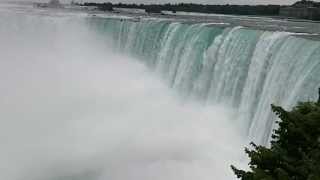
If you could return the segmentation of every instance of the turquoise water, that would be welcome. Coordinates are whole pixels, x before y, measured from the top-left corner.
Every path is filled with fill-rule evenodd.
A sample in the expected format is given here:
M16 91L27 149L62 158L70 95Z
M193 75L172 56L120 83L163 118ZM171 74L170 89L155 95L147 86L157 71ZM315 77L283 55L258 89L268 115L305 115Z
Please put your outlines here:
M320 42L296 37L293 33L256 30L240 27L222 27L206 24L193 24L174 22L157 19L143 19L139 22L127 20L91 18L89 22L90 26L104 36L111 38L115 50L133 56L142 61L151 69L160 74L169 87L173 88L184 98L195 99L200 102L208 105L215 104L222 104L235 109L238 117L235 121L243 126L243 132L248 135L249 139L262 144L267 144L276 118L270 111L270 104L282 105L288 109L299 101L310 100L315 100L317 95L317 89L320 85Z

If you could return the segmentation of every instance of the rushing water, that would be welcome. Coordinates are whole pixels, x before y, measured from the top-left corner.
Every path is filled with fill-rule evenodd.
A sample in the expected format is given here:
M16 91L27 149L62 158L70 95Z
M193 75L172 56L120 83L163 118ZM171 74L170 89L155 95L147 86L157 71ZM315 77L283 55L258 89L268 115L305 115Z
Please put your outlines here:
M68 13L57 11L39 11L27 10L11 11L5 8L0 9L0 84L0 143L0 179L11 180L141 180L157 179L162 180L235 179L228 165L233 164L240 166L247 164L242 150L250 140L267 145L275 118L270 111L270 103L290 107L300 100L312 100L316 98L317 88L320 84L320 42L296 37L289 33L261 31L240 27L224 27L206 24L182 23L156 19L143 19L139 21L90 17L80 13Z
M270 104L280 105L289 108L299 101L316 100L317 89L320 85L320 42L296 37L292 33L251 30L243 27L237 27L223 28L208 24L190 24L170 22L163 20L142 20L138 22L127 20L102 19L90 20L100 32L112 37L118 51L128 53L142 60L149 67L163 76L169 87L176 89L181 96L199 100L207 105L214 104L222 104L238 111L236 121L243 126L244 132L248 135L249 139L261 144L267 144L274 125L275 116L270 112Z

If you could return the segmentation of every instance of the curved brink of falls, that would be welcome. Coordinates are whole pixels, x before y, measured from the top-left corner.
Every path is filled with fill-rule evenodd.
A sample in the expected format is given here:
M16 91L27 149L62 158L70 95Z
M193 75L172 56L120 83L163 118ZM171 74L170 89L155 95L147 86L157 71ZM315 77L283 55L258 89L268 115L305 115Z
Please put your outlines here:
M112 39L116 50L135 56L144 61L147 66L161 74L169 86L179 91L182 96L195 99L207 104L223 104L236 109L238 113L236 121L242 125L250 140L262 144L267 144L274 125L275 118L270 109L271 102L288 108L294 105L297 101L312 100L316 99L316 90L320 85L320 42L299 38L284 32L273 32L254 30L241 27L228 28L216 27L206 24L190 24L176 23L160 20L144 20L137 22L128 20L102 19L89 19L89 23Z

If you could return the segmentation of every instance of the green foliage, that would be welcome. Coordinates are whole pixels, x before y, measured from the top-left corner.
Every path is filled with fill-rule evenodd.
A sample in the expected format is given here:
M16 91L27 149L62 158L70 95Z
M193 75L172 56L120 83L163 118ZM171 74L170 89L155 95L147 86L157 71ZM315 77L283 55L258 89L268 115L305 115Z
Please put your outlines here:
M277 122L279 126L278 130L274 130L272 137L271 147L268 148L251 143L253 150L245 149L246 154L249 156L250 160L249 164L251 171L246 171L240 170L233 166L231 167L237 177L243 180L320 180L320 96L317 103L309 102L300 103L290 111L286 111L282 107L271 105L273 111L281 120Z

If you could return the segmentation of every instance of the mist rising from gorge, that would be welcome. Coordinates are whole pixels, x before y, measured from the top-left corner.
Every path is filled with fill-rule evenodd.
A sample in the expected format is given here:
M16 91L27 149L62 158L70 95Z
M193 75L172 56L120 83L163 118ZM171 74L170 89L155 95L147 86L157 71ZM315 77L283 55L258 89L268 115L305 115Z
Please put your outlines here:
M30 16L12 13L0 16L0 50L0 79L1 83L0 94L0 139L1 143L0 154L0 179L11 180L35 180L86 179L97 180L108 179L113 180L182 179L186 180L205 179L233 179L229 165L238 161L242 154L243 141L232 123L232 111L223 107L205 107L189 102L181 102L174 92L167 87L157 75L150 71L136 59L110 51L111 42L87 29L87 24L80 17Z

